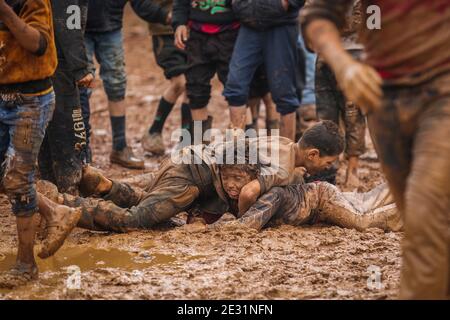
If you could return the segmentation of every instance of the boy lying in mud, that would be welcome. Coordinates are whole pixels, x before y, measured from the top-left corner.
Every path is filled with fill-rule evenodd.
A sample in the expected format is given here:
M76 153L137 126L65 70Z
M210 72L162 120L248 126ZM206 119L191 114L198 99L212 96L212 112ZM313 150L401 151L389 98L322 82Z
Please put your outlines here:
M246 143L246 149L252 150L252 146L261 149L253 149L259 153L263 147L271 150L267 153L278 155L276 166L249 164L247 151L242 161L232 161L232 163L245 163L220 165L213 156L221 154L227 159L231 155L232 160L239 158L237 148L230 148L228 143L193 146L182 149L181 156L166 160L156 172L144 175L137 179L132 179L140 188L108 179L91 167L85 167L80 185L81 194L90 198L75 197L65 194L58 194L55 187L46 191L39 189L52 201L47 201L47 210L60 211L70 207L81 208L82 215L78 222L78 227L101 231L125 232L135 229L146 229L167 220L184 211L195 210L201 212L207 223L211 223L218 219L226 212L231 212L237 216L244 213L255 203L259 196L276 186L285 186L303 181L303 171L298 167L304 167L306 171L313 174L329 168L343 150L343 142L335 123L328 121L317 124L306 132L298 143L282 137L258 137ZM199 163L184 164L177 161L186 156L199 155ZM52 255L62 243L46 248L46 255Z

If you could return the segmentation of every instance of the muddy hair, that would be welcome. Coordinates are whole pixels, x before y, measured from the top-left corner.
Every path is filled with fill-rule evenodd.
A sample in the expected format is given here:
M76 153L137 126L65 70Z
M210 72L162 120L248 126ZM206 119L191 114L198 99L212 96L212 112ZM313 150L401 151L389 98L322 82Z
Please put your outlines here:
M340 132L338 126L333 122L328 120L324 120L307 129L298 143L301 149L305 149L314 148L319 150L321 157L326 156L336 156L340 154L344 151L344 138Z
M230 153L232 153L233 164L218 164L219 171L226 169L237 169L246 173L249 174L252 179L255 179L260 174L260 170L261 166L259 163L250 163L249 154L249 143L248 139L242 139L236 139L232 142L226 142L223 151L223 159L227 159ZM245 140L245 154L240 154L237 147L238 141L242 142L242 140Z

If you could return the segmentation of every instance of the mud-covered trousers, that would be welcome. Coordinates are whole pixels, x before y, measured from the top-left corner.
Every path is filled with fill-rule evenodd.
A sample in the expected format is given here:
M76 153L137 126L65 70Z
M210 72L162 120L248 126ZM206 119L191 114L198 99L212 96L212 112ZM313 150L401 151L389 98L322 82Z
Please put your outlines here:
M73 79L72 72L58 69L53 77L56 99L56 104L53 118L49 123L39 156L39 167L41 178L52 182L57 185L59 192L66 193L77 194L78 187L82 174L83 159L86 158L86 130L83 119L82 112L80 105L78 88Z
M405 234L402 246L403 252L403 264L401 274L400 299L441 299L448 298L450 286L450 125L450 73L446 73L420 85L414 86L385 87L383 106L380 111L369 114L368 123L382 167L399 210L403 215Z
M237 222L242 223L249 227L259 230L269 223L278 224L302 225L323 222L346 228L352 228L362 231L368 228L380 228L384 230L397 231L402 227L401 218L385 183L366 193L347 192L349 193L340 192L338 188L326 182L315 182L305 184L282 187L274 187L262 196L258 200Z
M71 207L77 207L82 208L82 217L78 225L80 227L92 230L102 231L125 232L138 229L148 229L159 223L167 220L179 213L188 209L191 205L199 196L199 189L187 180L178 178L171 179L166 185L164 179L148 192L138 187L132 186L127 183L113 182L113 186L110 192L101 199L76 197L64 194L64 204ZM155 174L145 174L145 182L157 179Z
M37 195L35 187L35 179L36 167L38 155L47 125L52 116L54 108L54 93L52 91L46 94L31 96L19 95L13 102L0 96L0 162L2 163L0 188L8 197L12 205L12 211L16 216L27 217L31 216L38 211L37 200Z

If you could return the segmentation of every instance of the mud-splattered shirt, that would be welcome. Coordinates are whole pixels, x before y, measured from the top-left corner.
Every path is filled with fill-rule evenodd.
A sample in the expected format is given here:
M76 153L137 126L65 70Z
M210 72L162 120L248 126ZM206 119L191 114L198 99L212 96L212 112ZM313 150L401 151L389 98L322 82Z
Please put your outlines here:
M54 74L57 64L57 55L55 46L51 6L49 0L28 0L23 2L16 12L21 19L28 25L39 31L45 44L43 47L43 52L32 53L21 46L4 24L0 22L0 92L5 91L18 91L22 93L37 93L49 89L51 86L50 76ZM30 83L29 87L24 84ZM42 82L42 84L35 84L38 82ZM37 92L33 92L35 87Z
M403 85L410 85L419 84L441 73L450 71L450 0L412 0L408 1L388 0L363 0L363 21L367 21L367 8L371 5L376 5L380 8L381 18L381 29L370 30L364 26L360 31L360 39L367 53L366 62L374 67L384 79L386 84ZM346 14L353 1L349 0L311 0L302 13L302 27L304 28L313 20L319 18L331 20L341 31L344 27Z
M260 183L261 187L261 195L276 186L286 186L292 184L300 184L304 182L303 177L297 173L295 161L296 143L287 138L278 136L263 136L265 137L252 138L248 139L248 144L245 150L248 154L248 164L261 164L261 172L257 179ZM228 198L223 188L219 170L219 164L232 164L233 159L229 159L223 154L231 154L225 149L235 142L219 142L208 145L197 145L186 147L172 157L172 161L176 163L192 163L197 166L202 163L206 164L210 170L215 188L220 198L228 203Z

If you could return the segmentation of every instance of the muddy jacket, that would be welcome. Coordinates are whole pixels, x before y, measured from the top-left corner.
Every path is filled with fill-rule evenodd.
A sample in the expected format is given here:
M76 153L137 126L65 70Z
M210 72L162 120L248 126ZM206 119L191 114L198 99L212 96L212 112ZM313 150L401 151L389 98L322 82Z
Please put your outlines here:
M288 0L289 4L289 7L287 11L282 6L281 0L235 0L233 3L233 10L239 19L243 24L256 29L264 29L276 26L284 25L297 24L297 20L300 8L304 5L305 1L303 0Z
M52 0L52 6L55 37L58 59L58 70L67 72L73 76L73 83L81 79L88 74L88 64L86 54L86 50L84 42L84 32L86 25L88 0ZM68 8L73 5L78 6L81 10L81 28L74 27L74 28L68 26L70 16L67 12Z
M231 202L223 188L222 181L220 175L220 163L224 163L226 158L223 155L227 143L219 142L207 146L203 145L197 145L184 148L177 154L172 157L173 163L188 165L195 183L199 188L201 194L208 195L201 199L199 206L200 211L215 214L222 214L231 210ZM273 187L280 186L286 186L292 184L303 184L303 176L298 175L295 166L295 143L287 138L276 136L249 139L249 146L246 151L249 155L258 154L252 161L261 165L261 172L257 179L260 183L261 187L261 194L265 193Z
M369 5L377 5L381 10L381 21L382 25L380 30L371 30L365 27L360 29L360 41L364 46L367 54L366 62L375 68L383 78L386 84L399 85L414 85L422 83L437 75L450 71L450 0L412 0L408 1L388 0L364 0L362 3L363 21L367 21L368 17L365 13ZM354 0L312 0L302 11L302 26L303 30L314 19L327 19L333 22L341 31L345 27L346 15Z
M28 51L21 46L4 24L0 22L0 93L10 92L31 93L39 93L48 90L52 86L50 78L54 73L57 65L57 58L54 40L53 25L50 0L11 0L6 3L16 3L13 8L16 13L24 22L40 32L41 36L41 45L37 52L33 53Z
M172 24L174 31L180 25L187 25L189 20L202 23L208 23L222 25L231 23L237 20L233 12L231 4L231 0L174 0Z
M86 32L104 32L115 31L121 29L123 25L123 20L124 8L128 1L131 5L131 6L139 17L148 22L154 22L165 23L167 17L168 11L162 8L151 0L89 0L88 17Z

